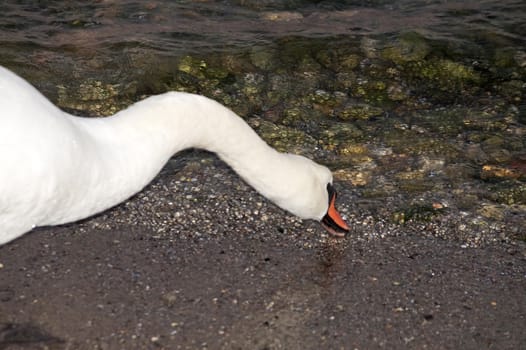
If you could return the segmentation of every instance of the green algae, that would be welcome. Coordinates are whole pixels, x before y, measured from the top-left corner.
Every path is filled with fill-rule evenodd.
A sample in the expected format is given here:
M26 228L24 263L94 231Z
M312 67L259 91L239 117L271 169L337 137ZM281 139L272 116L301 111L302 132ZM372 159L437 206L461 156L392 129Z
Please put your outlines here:
M277 125L271 122L261 119L252 119L251 124L265 141L280 152L289 152L307 155L312 155L312 150L316 148L318 144L317 140L309 135L299 130L280 125Z
M469 95L479 90L485 81L480 73L474 67L463 62L452 59L447 56L454 56L453 52L447 54L448 48L441 43L437 44L417 33L411 32L402 34L388 45L381 51L380 57L395 65L400 72L400 76L410 85L418 86L420 90L431 92L440 100L451 99L459 95Z
M357 141L362 140L364 133L363 131L359 129L356 125L348 123L339 123L333 123L329 125L320 132L320 138L322 143L326 144L328 149L333 149L337 146L342 142Z
M382 116L385 112L381 108L372 106L367 104L354 104L350 103L337 111L337 116L341 119L345 121L360 120L369 120L375 117Z
M343 72L347 72L355 70L363 59L360 55L352 52L348 52L348 49L330 49L318 51L315 55L316 60L324 67L333 71Z
M392 46L387 47L382 51L381 56L385 59L392 61L396 64L401 65L411 62L419 62L425 59L431 51L430 46L425 38L421 35L415 32L408 32L400 35L400 36L396 41L392 43Z
M128 86L124 87L119 84L110 84L97 80L89 79L80 83L77 89L72 89L62 85L57 85L58 98L57 103L60 107L74 110L85 111L91 114L103 116L108 116L114 114L128 105L131 101L120 97L134 90L134 86Z
M207 67L207 63L203 60L193 56L185 56L180 59L178 66L178 70L182 72L186 73L192 76L200 78L205 78L204 71Z

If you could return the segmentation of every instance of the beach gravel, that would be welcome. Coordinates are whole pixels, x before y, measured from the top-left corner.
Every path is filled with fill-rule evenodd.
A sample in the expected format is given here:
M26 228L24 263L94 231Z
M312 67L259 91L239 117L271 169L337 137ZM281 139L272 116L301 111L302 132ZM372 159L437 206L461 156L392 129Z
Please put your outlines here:
M459 236L438 220L416 225L395 224L368 213L348 184L338 183L340 209L353 228L347 239L331 239L317 223L298 219L277 208L252 190L218 159L206 152L188 152L184 157L173 159L149 187L128 201L91 219L60 227L41 228L7 245L0 247L0 349L383 349L519 349L526 344L526 297L526 246L520 241L487 242L482 240L475 249L469 241L474 235Z

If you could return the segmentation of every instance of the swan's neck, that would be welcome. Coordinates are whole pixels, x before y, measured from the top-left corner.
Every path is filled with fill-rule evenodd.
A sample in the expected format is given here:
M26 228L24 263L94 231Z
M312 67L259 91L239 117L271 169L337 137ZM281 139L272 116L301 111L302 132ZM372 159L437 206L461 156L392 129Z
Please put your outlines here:
M281 180L287 170L287 165L283 161L287 156L276 151L270 147L239 117L231 111L214 101L201 96L182 93L168 93L146 99L111 117L97 119L71 118L81 133L86 134L85 141L80 145L84 170L78 176L86 175L81 187L90 195L80 199L79 208L72 217L62 217L52 224L83 218L106 209L126 199L139 191L152 180L171 156L181 150L192 147L205 149L215 153L228 164L246 181L262 194L274 201L282 191L286 191L287 184Z

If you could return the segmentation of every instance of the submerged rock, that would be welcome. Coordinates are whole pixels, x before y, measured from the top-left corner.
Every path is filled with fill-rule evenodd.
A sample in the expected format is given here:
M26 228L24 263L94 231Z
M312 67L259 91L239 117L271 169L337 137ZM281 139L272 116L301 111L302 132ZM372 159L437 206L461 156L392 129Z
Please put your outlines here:
M362 104L364 103L358 104L350 103L339 109L335 112L339 118L346 121L359 119L362 120L368 120L375 117L381 116L385 112L381 108L375 107L368 104Z
M491 191L489 197L498 203L510 205L526 205L526 183L506 182L498 186L493 187L493 191Z
M105 83L99 80L94 80L90 79L80 83L77 88L68 87L61 85L57 86L58 92L58 99L57 103L59 107L87 112L88 115L107 116L114 114L132 102L119 96L124 92L123 86L119 84L111 84ZM134 86L131 85L125 90L128 90Z
M431 50L431 49L425 38L421 35L415 32L409 32L403 34L393 43L382 51L382 57L392 61L397 64L403 64L409 62L420 61L424 60Z
M484 165L481 169L480 175L481 179L486 180L503 180L518 179L525 176L519 170L509 167L500 166L492 165Z
M371 171L361 170L344 169L340 169L333 172L334 179L341 181L345 181L349 182L354 186L364 186L370 183L373 176Z
M317 140L303 132L299 130L280 125L258 118L254 118L250 120L250 124L256 129L262 138L274 148L281 152L289 152L312 156L313 152L316 148L318 144Z

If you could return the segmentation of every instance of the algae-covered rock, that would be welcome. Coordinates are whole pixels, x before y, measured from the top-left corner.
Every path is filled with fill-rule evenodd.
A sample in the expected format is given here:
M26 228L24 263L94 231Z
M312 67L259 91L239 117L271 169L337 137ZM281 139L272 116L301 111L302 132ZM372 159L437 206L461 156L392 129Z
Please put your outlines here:
M496 205L492 204L483 204L477 211L478 214L487 219L491 219L500 221L501 220L505 217L504 210L505 209L501 206Z
M440 59L442 60L433 61L434 64L423 69L422 72L423 76L430 78L438 78L457 81L469 81L478 82L480 79L480 75L471 67L465 65L461 63L445 59ZM441 84L444 85L449 85L447 84Z
M522 205L526 205L526 184L522 183L512 182L507 186L503 188L494 188L491 194L492 199L499 203L510 205L515 205L517 204Z
M348 121L351 120L368 120L372 118L380 116L384 114L384 112L381 108L372 106L372 105L361 103L356 104L354 103L350 103L335 112L340 119Z
M493 102L491 106L481 110L474 109L472 110L466 110L462 123L463 123L464 130L474 131L481 131L478 133L471 133L469 136L473 142L479 142L492 136L492 133L506 130L509 126L509 124L506 119L498 116L504 113L504 107L499 105L498 103Z
M206 62L199 58L191 56L185 56L180 59L178 66L178 70L198 78L204 78L204 70L207 66Z
M314 104L319 105L325 106L332 107L339 103L340 101L335 95L328 92L324 90L318 89L312 93L308 95L309 100Z
M261 137L270 145L281 152L289 152L306 155L312 155L318 144L317 140L309 135L299 130L280 125L258 118L254 118L250 120L251 126L255 128Z
M302 98L298 100L291 99L284 108L282 123L287 126L306 130L309 129L309 132L319 130L319 121L326 118L330 110L325 110L322 108L313 108L312 102L304 101L308 98Z
M255 73L245 73L242 77L242 85L241 90L244 95L248 96L261 98L263 95L263 91L265 88L265 78L263 75Z
M525 176L520 170L509 167L492 165L484 165L481 169L480 174L480 178L487 181L500 181L514 179L519 179Z
M356 156L364 159L369 162L372 158L368 156L369 152L368 148L364 145L359 143L347 142L346 143L342 143L338 148L338 153L339 153L344 156Z
M226 79L231 74L231 70L227 63L225 64L229 57L228 56L224 57L223 56L217 57L215 56L203 58L196 56L183 56L178 63L178 70L199 78L217 79L220 80Z
M340 160L347 164L359 165L362 169L363 168L371 169L376 167L375 163L372 157L371 157L369 149L363 144L358 143L352 141L348 142L342 142L338 143L334 150L335 150L337 155ZM324 144L324 149L328 149L325 146Z
M381 54L383 58L392 61L397 64L402 64L413 61L421 61L428 55L431 50L429 45L423 36L415 32L403 33L391 46L384 49Z
M389 96L390 92L388 89L388 84L385 80L372 79L356 78L356 84L350 87L350 93L352 97L363 99L365 102L380 105L390 100Z
M379 56L380 46L380 41L376 39L374 39L369 36L363 36L360 41L360 48L363 53L366 57L370 59L374 59L378 57Z
M409 92L406 88L401 85L397 83L391 83L387 88L387 95L390 100L395 101L402 101L406 100L409 96Z
M253 65L263 70L271 70L276 66L277 62L276 57L276 53L274 49L266 47L253 47L250 53L250 59Z
M443 139L435 135L431 135L425 132L421 132L418 128L411 127L410 130L396 126L393 128L384 130L382 136L386 145L393 148L394 152L402 154L420 155L424 154L433 155L439 155L445 159L445 161L458 159L460 151L455 145L444 141Z
M441 90L448 91L461 89L470 84L475 85L481 81L480 73L476 72L472 67L447 59L435 59L427 61L420 61L407 67L412 70L412 73L419 77L432 83Z
M424 179L425 174L421 171L417 170L409 170L407 171L402 171L398 172L395 176L396 179L403 180L407 180L411 181L420 180Z
M438 108L430 110L422 111L421 112L412 114L412 123L415 125L425 125L426 130L435 134L439 134L449 136L456 136L462 132L464 128L463 119L466 113L466 110L462 108L451 107L449 108Z
M88 81L81 83L79 87L78 94L79 98L83 101L105 100L114 97L118 95L118 85L112 84L104 84L103 82L94 80L88 80Z
M353 72L339 72L337 73L336 74L336 78L334 82L333 83L334 88L337 89L345 91L351 89L358 84L357 81L357 75Z
M290 101L295 97L297 88L299 87L294 84L294 79L288 75L284 74L273 74L267 77L266 99L267 106L274 106L279 104L284 105L285 103L290 104Z
M128 105L131 101L118 97L123 94L124 86L119 84L108 84L98 80L89 79L83 82L76 88L67 88L63 85L58 85L58 99L57 104L63 108L67 108L89 112L88 114L93 114L101 116L106 116L114 114ZM127 92L130 89L126 88Z
M494 163L504 163L510 160L512 157L511 153L508 150L504 148L505 144L505 139L498 135L491 135L481 143L481 146L490 161Z
M310 104L312 108L320 113L325 116L334 116L335 112L335 108L337 108L343 104L348 98L346 94L338 91L331 93L321 89L317 89L312 93L307 95L306 99L304 99L304 104Z
M364 132L354 125L349 123L332 123L331 125L323 128L319 135L319 141L324 149L332 151L344 149L350 145L354 145L363 138ZM368 151L363 145L362 147L363 153L368 153Z
M341 181L345 181L349 182L354 186L365 186L369 184L373 177L372 172L367 170L340 169L333 172L334 179Z
M325 49L327 50L322 50L316 53L316 57L317 61L321 63L324 67L336 72L346 72L351 71L358 67L362 59L358 54L350 52L346 49Z

